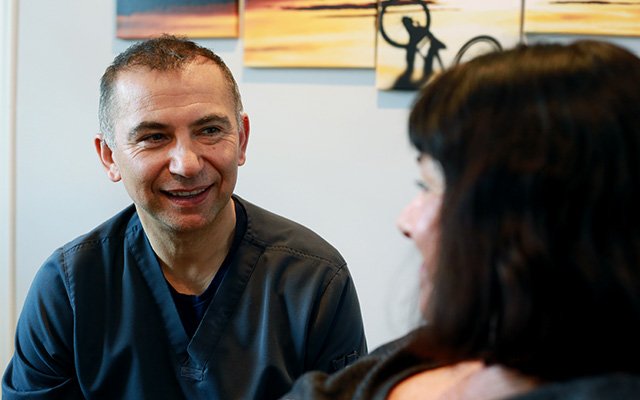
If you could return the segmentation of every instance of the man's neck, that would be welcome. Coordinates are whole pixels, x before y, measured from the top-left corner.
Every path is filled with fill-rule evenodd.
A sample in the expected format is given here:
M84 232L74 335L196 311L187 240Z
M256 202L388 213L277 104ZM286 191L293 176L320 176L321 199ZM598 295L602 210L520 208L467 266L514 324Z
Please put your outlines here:
M148 229L144 228L151 245L158 258L165 278L178 293L199 295L204 292L211 282L225 259L232 245L236 223L235 206L234 201L230 200L229 204L220 212L214 223L199 231L182 232Z

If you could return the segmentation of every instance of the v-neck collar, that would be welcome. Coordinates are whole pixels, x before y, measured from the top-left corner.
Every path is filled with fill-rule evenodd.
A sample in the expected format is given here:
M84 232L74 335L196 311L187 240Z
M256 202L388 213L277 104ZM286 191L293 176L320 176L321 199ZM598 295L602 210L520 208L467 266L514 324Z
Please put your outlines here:
M129 221L125 245L135 260L136 267L140 270L158 307L166 329L166 333L181 368L180 375L198 381L203 380L207 365L215 351L218 341L229 321L248 283L254 268L262 253L258 247L246 245L247 239L243 237L237 250L237 255L231 261L225 277L208 307L199 326L191 339L186 334L157 258L143 229L136 212ZM238 200L235 206L244 207Z

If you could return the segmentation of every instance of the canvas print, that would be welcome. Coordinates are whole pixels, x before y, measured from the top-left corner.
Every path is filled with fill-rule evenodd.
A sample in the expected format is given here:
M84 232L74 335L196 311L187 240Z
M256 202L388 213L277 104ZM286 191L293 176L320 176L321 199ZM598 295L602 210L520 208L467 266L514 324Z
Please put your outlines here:
M117 14L117 37L127 39L139 39L151 37L166 33L193 38L229 38L238 37L238 0L117 0L116 8Z
M244 64L249 67L334 68L373 68L375 60L375 42L376 0L245 0L244 29Z
M538 33L589 34L635 36L640 35L640 0L608 1L562 1L540 0L526 0L526 7L524 28L526 32Z
M519 42L521 35L521 0L381 0L379 5L376 76L376 88L383 90L416 90L425 84L432 74L453 64L463 62L482 54L512 47Z

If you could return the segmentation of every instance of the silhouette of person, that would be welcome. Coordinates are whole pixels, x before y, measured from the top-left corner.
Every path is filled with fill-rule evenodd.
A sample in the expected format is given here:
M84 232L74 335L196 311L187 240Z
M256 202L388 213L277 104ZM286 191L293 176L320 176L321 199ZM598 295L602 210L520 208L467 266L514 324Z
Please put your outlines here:
M406 52L406 69L396 82L395 86L405 82L412 88L414 86L411 79L414 71L416 53L418 52L418 44L428 35L432 36L426 26L423 26L409 16L402 16L402 22L409 36L409 40L405 46Z
M426 36L428 37L430 43L429 48L427 53L424 57L423 72L422 76L415 86L416 88L422 86L429 78L433 72L433 63L436 56L438 56L439 51L446 48L446 46L443 42L439 40L429 31L428 31Z
M433 62L435 58L440 50L446 48L445 44L433 36L429 30L429 13L426 3L421 3L424 9L427 21L424 26L409 16L402 16L402 23L408 34L409 40L403 44L397 42L387 35L382 22L382 17L386 11L386 7L391 3L386 3L383 7L381 13L380 31L384 39L390 44L395 47L406 49L405 59L406 63L406 68L393 84L392 89L401 90L414 90L426 82L433 71ZM416 53L419 53L418 46L425 37L429 39L430 45L426 55L424 57L424 63L422 76L417 80L412 79L415 68Z

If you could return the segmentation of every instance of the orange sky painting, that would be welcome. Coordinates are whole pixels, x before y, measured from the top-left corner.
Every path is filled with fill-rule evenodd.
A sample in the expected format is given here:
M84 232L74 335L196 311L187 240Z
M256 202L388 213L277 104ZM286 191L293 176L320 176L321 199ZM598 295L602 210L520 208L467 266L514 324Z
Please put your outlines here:
M163 33L168 33L191 38L238 38L238 3L227 3L204 6L184 7L178 10L170 11L161 11L139 12L128 15L117 15L117 37L125 39L136 39L157 36Z
M524 28L525 32L584 34L592 34L634 36L640 35L640 0L608 1L561 1L539 0L527 0L525 8L525 21Z
M375 60L375 20L376 12L375 3L368 0L354 0L348 1L332 0L246 0L244 19L244 62L246 66L253 67L327 68L373 68Z
M429 29L432 35L447 47L438 52L445 68L450 65L463 45L471 39L480 35L488 35L497 40L503 48L512 47L518 43L520 38L521 0L442 0L428 2L430 21ZM376 87L382 90L392 90L400 88L399 80L407 71L407 48L392 46L379 32L377 44ZM426 22L425 12L416 2L408 1L401 5L396 1L387 6L382 21L388 36L398 44L407 44L409 40L408 29L402 24L402 17L409 17L414 20L414 24L424 26ZM431 42L425 38L418 43L411 81L418 82L424 78L425 60ZM470 50L478 49L477 55L492 47L480 41ZM436 72L441 69L436 61L432 71Z

